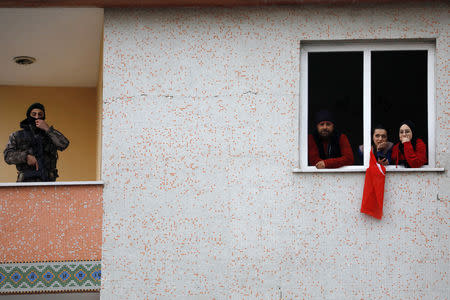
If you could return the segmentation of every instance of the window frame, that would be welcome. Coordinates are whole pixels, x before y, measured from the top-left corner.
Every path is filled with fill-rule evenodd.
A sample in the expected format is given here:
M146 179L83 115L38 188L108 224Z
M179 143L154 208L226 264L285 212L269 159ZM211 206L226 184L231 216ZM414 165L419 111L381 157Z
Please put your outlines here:
M427 146L428 160L428 164L420 168L405 168L402 166L387 166L387 171L443 171L443 168L435 168L436 162L436 157L435 132L436 128L435 77L435 59L436 51L435 40L414 40L390 41L380 40L378 41L303 41L300 44L300 79L299 144L299 155L298 162L299 168L295 169L294 172L359 172L364 171L368 168L370 156L364 154L364 161L363 165L358 165L346 166L335 169L318 169L313 166L308 166L308 64L308 54L314 52L348 52L353 51L363 52L363 137L364 153L369 153L371 145L371 51L392 51L427 50L427 106L428 128L428 141Z

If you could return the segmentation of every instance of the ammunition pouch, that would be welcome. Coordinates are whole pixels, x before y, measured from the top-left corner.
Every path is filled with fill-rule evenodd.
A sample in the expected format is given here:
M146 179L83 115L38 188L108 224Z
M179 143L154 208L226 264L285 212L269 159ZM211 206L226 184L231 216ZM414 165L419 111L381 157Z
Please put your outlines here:
M58 171L59 170L55 169L49 172L45 172L40 170L29 170L21 172L18 173L17 182L54 182L58 176Z

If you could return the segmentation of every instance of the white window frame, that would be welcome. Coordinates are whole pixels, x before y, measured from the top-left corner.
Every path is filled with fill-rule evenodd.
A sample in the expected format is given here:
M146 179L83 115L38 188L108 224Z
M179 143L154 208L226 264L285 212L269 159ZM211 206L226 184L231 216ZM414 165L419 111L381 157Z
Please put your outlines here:
M428 130L428 141L427 146L428 160L428 164L420 168L405 168L401 166L387 166L387 171L444 171L444 168L435 168L436 163L435 142L435 120L436 116L435 109L435 54L436 50L434 41L426 40L422 41L365 41L361 42L345 41L313 42L302 42L300 49L300 91L299 134L299 168L295 169L294 172L358 172L365 171L369 165L369 155L364 155L364 165L345 166L337 169L318 169L313 166L308 166L308 54L314 52L339 52L354 51L363 52L363 133L364 153L370 153L371 141L371 51L390 51L413 50L426 50L428 54L427 70Z

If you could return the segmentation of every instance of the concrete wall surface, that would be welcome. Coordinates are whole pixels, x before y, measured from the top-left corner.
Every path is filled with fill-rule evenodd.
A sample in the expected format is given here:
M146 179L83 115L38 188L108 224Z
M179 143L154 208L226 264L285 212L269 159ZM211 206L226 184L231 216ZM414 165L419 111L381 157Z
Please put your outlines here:
M298 166L300 40L385 39L436 38L436 108L437 165L448 169L450 165L448 152L450 103L448 85L449 5L437 2L382 5L267 7L252 8L105 9L102 179L105 180L101 299L443 299L449 296L449 182L447 173L387 173L384 216L380 222L359 212L364 182L364 173L296 174L291 171Z

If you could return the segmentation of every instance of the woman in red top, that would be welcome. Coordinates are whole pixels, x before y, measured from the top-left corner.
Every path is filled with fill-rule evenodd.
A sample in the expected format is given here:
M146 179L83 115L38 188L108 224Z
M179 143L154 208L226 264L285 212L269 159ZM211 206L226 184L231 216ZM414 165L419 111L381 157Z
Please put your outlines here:
M417 138L414 134L415 126L413 122L409 120L405 120L400 125L399 134L400 142L395 145L392 152L392 162L395 162L397 166L398 164L403 165L408 168L419 168L427 163L426 145L421 139Z

